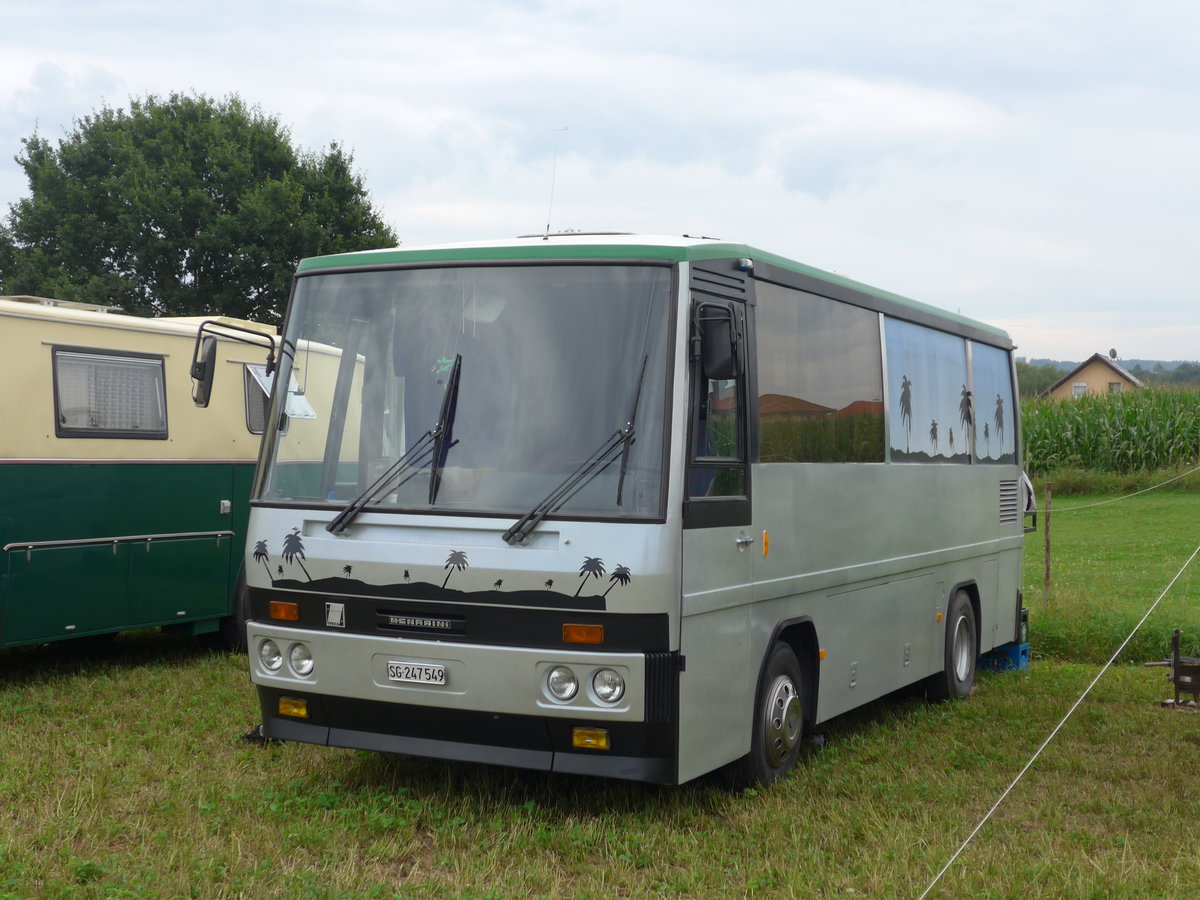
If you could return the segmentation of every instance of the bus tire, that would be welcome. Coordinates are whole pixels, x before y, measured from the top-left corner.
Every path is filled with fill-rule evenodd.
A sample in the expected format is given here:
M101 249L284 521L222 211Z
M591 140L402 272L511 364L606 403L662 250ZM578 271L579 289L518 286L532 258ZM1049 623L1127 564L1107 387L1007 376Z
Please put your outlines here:
M232 614L222 619L219 625L220 640L224 647L232 652L247 652L246 637L247 591L244 564L240 570L234 592Z
M968 593L960 588L955 593L948 607L944 654L944 671L930 679L928 693L931 698L936 700L959 699L967 697L973 688L977 655L977 624L973 607Z
M734 788L768 786L784 778L794 766L799 754L804 724L803 683L801 667L790 645L778 640L771 649L758 684L752 721L751 749L748 755L730 765L726 778Z

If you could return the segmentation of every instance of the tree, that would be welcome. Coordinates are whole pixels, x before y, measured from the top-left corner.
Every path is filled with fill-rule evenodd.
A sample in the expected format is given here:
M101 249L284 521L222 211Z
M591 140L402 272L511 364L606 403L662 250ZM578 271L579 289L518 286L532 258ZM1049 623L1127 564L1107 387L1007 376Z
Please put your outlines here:
M1065 371L1050 363L1039 365L1034 365L1023 360L1017 360L1015 364L1021 398L1037 396L1054 384L1064 375Z
M232 95L218 102L199 94L132 99L128 111L106 107L75 122L74 130L54 146L35 131L16 158L28 178L31 195L10 206L7 226L0 229L0 291L116 305L137 315L202 315L218 313L269 322L279 322L297 261L306 256L395 245L397 239L372 206L360 177L352 171L352 157L334 142L321 154L297 150L280 121Z

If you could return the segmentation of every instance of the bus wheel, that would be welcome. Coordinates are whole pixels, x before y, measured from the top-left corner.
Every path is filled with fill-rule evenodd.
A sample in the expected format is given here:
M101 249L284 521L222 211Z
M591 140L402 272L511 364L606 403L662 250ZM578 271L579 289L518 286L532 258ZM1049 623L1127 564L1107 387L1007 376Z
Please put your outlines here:
M932 698L940 700L967 697L973 687L977 654L976 621L970 598L965 590L959 589L949 604L947 620L943 672L930 680L929 693Z
M749 754L731 765L727 774L732 785L741 788L759 785L768 786L785 777L794 766L799 753L804 721L801 669L792 647L783 642L776 642L768 658L758 687L752 724L751 749Z

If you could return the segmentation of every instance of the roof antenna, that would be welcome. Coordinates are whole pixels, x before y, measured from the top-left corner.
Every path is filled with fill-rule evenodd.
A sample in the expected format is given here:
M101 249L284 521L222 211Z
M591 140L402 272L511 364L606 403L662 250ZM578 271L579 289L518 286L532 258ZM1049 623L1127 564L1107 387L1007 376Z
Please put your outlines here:
M550 231L551 216L552 212L556 175L557 153L559 135L569 129L565 126L553 129L555 133L551 183L547 217L547 222L543 240L548 240Z

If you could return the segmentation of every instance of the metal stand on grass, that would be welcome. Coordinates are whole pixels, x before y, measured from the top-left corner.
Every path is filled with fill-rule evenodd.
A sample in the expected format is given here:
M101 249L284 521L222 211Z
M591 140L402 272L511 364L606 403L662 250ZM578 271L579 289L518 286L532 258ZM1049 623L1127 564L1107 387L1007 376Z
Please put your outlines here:
M1192 657L1181 657L1180 652L1180 629L1174 629L1172 640L1172 657L1168 660L1144 663L1149 667L1169 667L1167 678L1173 683L1175 691L1174 699L1163 700L1163 706L1186 711L1196 711L1200 702L1200 658ZM1181 694L1190 694L1193 699L1184 701L1180 699Z

